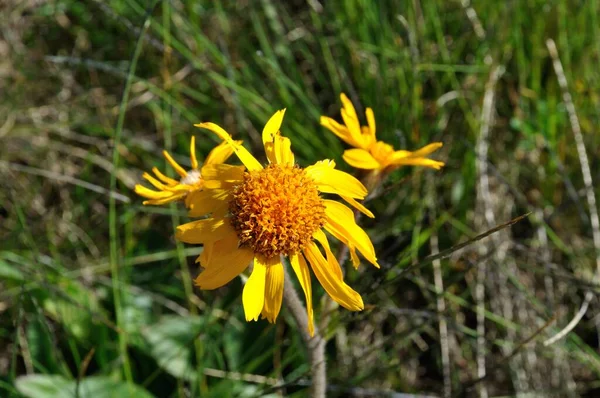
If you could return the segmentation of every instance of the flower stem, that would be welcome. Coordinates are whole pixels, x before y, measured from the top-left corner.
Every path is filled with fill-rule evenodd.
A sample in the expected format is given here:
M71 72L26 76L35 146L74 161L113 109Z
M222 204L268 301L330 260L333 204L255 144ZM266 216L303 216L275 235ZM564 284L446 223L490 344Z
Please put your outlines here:
M314 398L325 398L326 394L327 381L326 376L325 341L321 336L316 325L313 338L308 332L308 321L307 312L300 299L295 288L291 282L291 278L286 268L285 270L284 283L284 301L288 309L292 315L297 325L308 352L310 364L312 380L311 396Z

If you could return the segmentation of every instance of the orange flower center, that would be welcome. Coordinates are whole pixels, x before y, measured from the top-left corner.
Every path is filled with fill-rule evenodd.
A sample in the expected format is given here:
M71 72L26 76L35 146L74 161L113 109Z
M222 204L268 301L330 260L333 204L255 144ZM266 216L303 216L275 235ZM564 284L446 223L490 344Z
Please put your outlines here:
M325 224L325 207L314 182L302 168L278 165L270 165L262 170L245 173L243 183L234 189L234 197L229 206L232 217L232 225L236 230L242 246L247 246L268 258L282 254L287 255L297 252L305 247L312 239L313 234Z

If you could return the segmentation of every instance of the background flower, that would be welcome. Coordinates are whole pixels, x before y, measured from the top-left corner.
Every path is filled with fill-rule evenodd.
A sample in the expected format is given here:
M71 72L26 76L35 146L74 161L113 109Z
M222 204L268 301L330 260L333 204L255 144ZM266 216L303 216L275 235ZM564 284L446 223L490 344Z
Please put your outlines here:
M379 170L389 169L408 165L429 167L439 170L444 164L443 162L432 160L425 157L440 148L443 144L438 142L430 144L416 151L412 152L405 150L395 150L391 145L376 139L376 125L374 113L371 108L367 108L365 112L368 126L361 126L358 116L353 105L343 92L340 96L343 106L341 113L344 122L343 126L330 117L321 116L320 123L344 141L355 148L346 150L343 155L344 160L351 166L362 169Z

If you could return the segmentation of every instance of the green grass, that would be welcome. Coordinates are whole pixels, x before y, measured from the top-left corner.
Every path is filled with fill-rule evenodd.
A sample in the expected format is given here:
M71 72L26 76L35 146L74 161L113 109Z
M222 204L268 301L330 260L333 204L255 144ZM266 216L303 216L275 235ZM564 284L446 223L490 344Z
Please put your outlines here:
M166 147L183 166L189 166L189 137L196 134L199 157L203 158L217 142L214 136L191 125L207 120L219 124L261 157L261 127L277 109L287 108L282 132L291 139L297 162L304 167L324 158L333 158L341 169L353 172L341 159L345 144L319 125L320 114L339 119L339 92L347 92L362 117L367 106L375 111L378 138L408 151L438 140L445 145L434 157L447 163L442 171L405 167L391 174L380 194L367 203L377 218L359 220L375 244L382 270L364 265L357 271L345 263L347 282L361 293L368 309L360 313L334 310L327 331L328 376L332 396L392 392L442 396L445 390L439 319L447 321L451 387L457 397L486 389L490 396L532 393L561 396L595 395L600 374L595 302L571 334L548 348L542 343L565 326L576 313L587 290L597 291L588 207L572 131L545 42L550 38L556 42L594 173L598 168L600 82L599 78L598 1L474 2L468 11L457 1L232 2L179 0L154 2L135 0L90 1L56 0L36 3L11 1L0 15L0 216L0 396L216 396L306 395L310 372L305 350L292 318L284 309L276 325L243 320L240 279L216 291L199 291L191 281L200 272L194 261L201 248L175 243L173 229L187 219L182 207L145 208L131 188L153 165L166 170L160 151ZM432 253L432 236L438 238L441 252L490 229L479 201L476 147L481 133L483 98L493 69L506 68L494 91L494 115L488 151L491 203L496 225L531 211L531 217L440 260L446 312L439 314L433 266L425 258ZM485 356L487 376L466 393L462 388L477 380L477 273L485 266ZM313 283L317 315L322 313L324 291Z

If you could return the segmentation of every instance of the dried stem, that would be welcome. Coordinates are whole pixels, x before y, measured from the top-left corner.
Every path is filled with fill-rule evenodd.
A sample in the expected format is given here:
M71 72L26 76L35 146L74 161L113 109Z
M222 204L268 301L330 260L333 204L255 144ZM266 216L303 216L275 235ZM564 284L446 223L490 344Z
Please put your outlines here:
M574 137L580 163L583 180L586 191L586 197L588 204L592 229L593 242L596 253L596 274L594 279L597 280L600 275L600 221L596 205L596 201L590 167L588 158L579 121L571 95L568 89L568 85L562 64L559 57L555 43L552 39L548 39L546 43L561 90L566 109L568 114ZM578 312L575 316L567 325L567 326L553 337L545 341L543 345L547 346L552 344L569 333L575 327L585 314L594 295L590 290L584 295L584 300Z
M489 136L493 118L495 88L498 81L504 72L503 66L498 66L493 70L487 83L483 101L483 106L481 114L480 129L479 135L476 147L478 180L478 198L481 202L484 213L484 225L491 228L495 223L495 218L491 202L491 198L489 182L487 156L489 147ZM485 282L487 271L487 260L482 260L479 266L476 280L475 293L475 299L477 303L477 348L476 352L477 358L477 373L479 378L486 378L486 372L485 305ZM486 258L488 251L488 247L482 243L480 246L480 254L482 258ZM480 387L479 396L485 398L488 396L487 389L483 383Z
M444 285L440 259L437 259L432 262L433 268L435 289L436 293L436 305L439 318L438 329L439 329L441 356L443 375L443 396L446 398L452 397L451 368L450 362L449 343L450 339L446 317L446 303L444 297ZM437 217L437 213L433 183L433 177L428 178L428 199L431 217L434 221ZM431 254L435 255L439 253L439 241L437 231L434 231L431 236L430 241Z
M308 321L307 312L298 295L296 290L291 281L291 278L286 268L284 279L284 301L289 311L292 315L297 325L302 338L306 345L309 356L312 380L311 396L314 398L325 398L327 386L326 373L325 346L325 341L321 336L318 328L315 324L314 336L312 338L308 331Z

